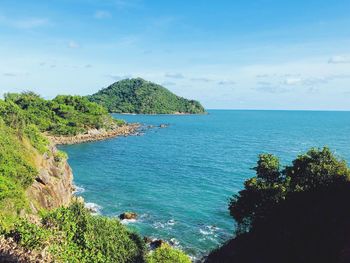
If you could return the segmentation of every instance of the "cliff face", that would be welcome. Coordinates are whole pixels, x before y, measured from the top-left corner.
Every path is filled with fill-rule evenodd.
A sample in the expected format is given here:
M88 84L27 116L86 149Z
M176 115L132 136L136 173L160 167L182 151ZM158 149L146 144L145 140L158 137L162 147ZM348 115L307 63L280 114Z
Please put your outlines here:
M45 154L42 156L36 158L39 173L34 182L27 190L28 199L30 200L30 206L34 213L38 211L40 208L51 209L61 206L67 206L70 202L72 198L73 186L73 176L72 171L66 160L67 159L59 160L55 157L58 150L55 146L50 146L51 154Z

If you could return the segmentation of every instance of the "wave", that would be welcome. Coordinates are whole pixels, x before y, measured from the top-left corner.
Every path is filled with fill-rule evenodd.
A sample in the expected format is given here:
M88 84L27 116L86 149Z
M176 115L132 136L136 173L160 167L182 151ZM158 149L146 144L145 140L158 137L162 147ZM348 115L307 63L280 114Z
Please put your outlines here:
M124 219L120 221L122 224L136 223L137 221L137 219Z
M219 229L218 227L212 225L208 225L203 228L199 229L199 231L202 235L207 236L212 235L216 236L216 234Z
M171 219L166 222L157 222L153 223L153 227L157 229L171 228L174 224L175 226L176 221L173 219Z
M84 188L80 186L75 185L73 186L74 188L73 194L75 195L79 195L83 193L84 191L85 193L85 188Z
M99 205L95 203L90 202L86 202L88 203L85 203L85 208L87 208L91 213L95 215L100 214L101 214L101 209L103 208Z

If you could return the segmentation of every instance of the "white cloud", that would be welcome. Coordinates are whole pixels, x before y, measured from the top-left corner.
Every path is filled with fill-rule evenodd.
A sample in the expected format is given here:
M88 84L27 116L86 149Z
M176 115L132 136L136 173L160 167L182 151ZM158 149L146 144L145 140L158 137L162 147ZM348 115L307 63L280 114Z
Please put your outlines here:
M13 77L17 76L17 74L8 72L9 73L3 73L3 76L9 77Z
M166 82L162 82L161 85L166 87L167 86L172 86L176 85L176 83L168 81L164 81Z
M166 76L164 77L178 79L183 79L185 78L183 74L179 73L168 73L164 75Z
M80 46L77 42L73 41L69 41L68 46L70 48L74 48L72 49L76 48L79 48Z
M236 82L231 80L228 80L224 81L220 81L219 80L218 85L235 85L236 83Z
M289 85L297 85L302 83L303 81L303 79L299 78L287 78L284 80L284 84Z
M328 60L329 65L330 64L339 64L350 63L350 56L334 56L332 57Z
M120 80L132 78L132 76L130 75L119 75L107 74L106 76L113 79L113 80L118 81Z
M214 80L207 78L203 77L199 77L197 78L192 78L189 80L193 81L208 82L210 82Z
M97 19L104 19L109 18L111 17L111 13L107 11L101 10L99 10L95 12L94 17Z
M15 19L11 19L5 16L0 16L0 24L11 27L22 29L29 29L46 26L50 24L49 20L46 18L39 18L35 17L27 18Z

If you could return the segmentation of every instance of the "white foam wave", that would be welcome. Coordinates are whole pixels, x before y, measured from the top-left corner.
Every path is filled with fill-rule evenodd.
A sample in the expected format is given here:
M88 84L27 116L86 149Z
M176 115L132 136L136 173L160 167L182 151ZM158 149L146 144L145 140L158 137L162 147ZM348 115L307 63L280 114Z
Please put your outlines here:
M75 195L79 195L83 193L84 191L85 193L85 188L84 188L80 186L74 185L74 189L73 194Z
M153 227L157 229L161 228L162 229L167 228L171 228L174 224L175 226L176 221L173 219L171 219L166 222L155 222L153 225Z
M135 219L124 219L120 221L122 224L136 223L138 221Z
M91 213L96 215L97 214L101 214L101 212L100 212L102 208L102 207L95 203L90 202L86 202L88 203L85 203L85 208L87 208L90 212L91 210Z
M209 225L207 226L206 226L203 228L199 229L199 231L202 235L207 236L211 235L216 236L217 229L218 231L219 229L219 228L215 226Z

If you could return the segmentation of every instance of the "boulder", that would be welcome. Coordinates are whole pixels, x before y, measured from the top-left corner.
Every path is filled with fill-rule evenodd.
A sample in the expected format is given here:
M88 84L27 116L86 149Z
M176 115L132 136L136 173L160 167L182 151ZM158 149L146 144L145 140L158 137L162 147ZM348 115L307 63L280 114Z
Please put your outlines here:
M137 214L133 212L125 212L121 214L120 213L119 217L121 220L128 219L126 220L135 219L137 218Z
M151 250L159 248L160 247L165 244L167 243L165 241L160 239L155 239L157 240L153 240L150 244L150 248L153 249Z

